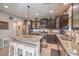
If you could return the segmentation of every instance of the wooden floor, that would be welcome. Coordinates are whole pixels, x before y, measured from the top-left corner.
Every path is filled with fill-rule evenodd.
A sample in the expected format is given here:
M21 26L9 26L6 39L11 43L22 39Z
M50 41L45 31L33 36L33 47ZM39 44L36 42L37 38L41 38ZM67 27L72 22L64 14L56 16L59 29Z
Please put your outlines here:
M9 50L9 46L8 46L4 48L0 48L0 56L8 56Z

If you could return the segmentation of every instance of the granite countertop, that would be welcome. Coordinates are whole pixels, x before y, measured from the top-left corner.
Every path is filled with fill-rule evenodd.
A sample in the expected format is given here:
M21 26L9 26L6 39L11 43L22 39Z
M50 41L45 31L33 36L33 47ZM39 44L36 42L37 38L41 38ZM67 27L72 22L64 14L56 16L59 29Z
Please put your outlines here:
M71 48L70 41L66 40L63 39L66 39L62 37L64 36L60 34L57 34L57 38L58 37L60 42L67 53L68 55L68 52L70 49Z
M58 34L57 33L57 37L58 37L60 42L67 53L69 55L74 52L72 52L70 53L71 49L72 49L71 45L72 41L67 40L63 40L66 39L62 36L64 35ZM78 50L77 53L79 52ZM76 53L75 55L77 55ZM62 39L62 37L63 37L63 38ZM75 43L74 42L74 44L75 44ZM73 54L73 55L74 55L75 54Z
M32 43L36 43L40 42L40 40L45 36L39 35L24 35L20 36L15 36L15 40L25 42Z

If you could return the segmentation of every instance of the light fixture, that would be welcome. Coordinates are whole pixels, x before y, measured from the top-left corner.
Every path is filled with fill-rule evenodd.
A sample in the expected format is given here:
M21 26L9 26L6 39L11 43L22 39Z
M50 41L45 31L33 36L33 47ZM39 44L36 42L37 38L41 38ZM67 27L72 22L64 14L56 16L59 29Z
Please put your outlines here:
M63 3L65 5L68 3Z
M37 16L40 14L38 13L34 14Z
M30 6L27 6L28 10L28 22L29 20L29 10Z
M50 10L50 13L53 13L53 10Z
M27 6L28 10L27 15L24 16L28 19L23 21L25 22L23 23L28 24L29 21L30 23L29 14L29 10L30 6Z
M25 16L26 18L28 17L26 16Z
M4 5L4 8L8 8L8 6L6 5Z
M66 14L68 13L63 13Z
M30 6L27 6L28 10L28 14L27 21L27 31L26 32L28 36L30 32L30 23L29 14L29 10Z

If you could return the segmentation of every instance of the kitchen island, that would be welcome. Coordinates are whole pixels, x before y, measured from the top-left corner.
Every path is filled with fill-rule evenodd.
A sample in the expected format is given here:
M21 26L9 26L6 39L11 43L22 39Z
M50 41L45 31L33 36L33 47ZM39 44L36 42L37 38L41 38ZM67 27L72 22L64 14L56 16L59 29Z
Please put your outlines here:
M16 36L14 41L10 43L9 54L11 56L39 56L40 54L40 42L43 37L44 36L38 35L25 35L21 36Z

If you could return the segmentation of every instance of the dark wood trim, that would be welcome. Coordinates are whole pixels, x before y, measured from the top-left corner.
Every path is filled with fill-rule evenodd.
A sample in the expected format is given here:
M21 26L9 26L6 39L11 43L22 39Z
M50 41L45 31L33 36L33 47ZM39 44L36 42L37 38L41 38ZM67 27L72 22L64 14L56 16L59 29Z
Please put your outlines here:
M72 12L71 20L71 25L73 30L73 3L71 3L72 9L71 14Z

